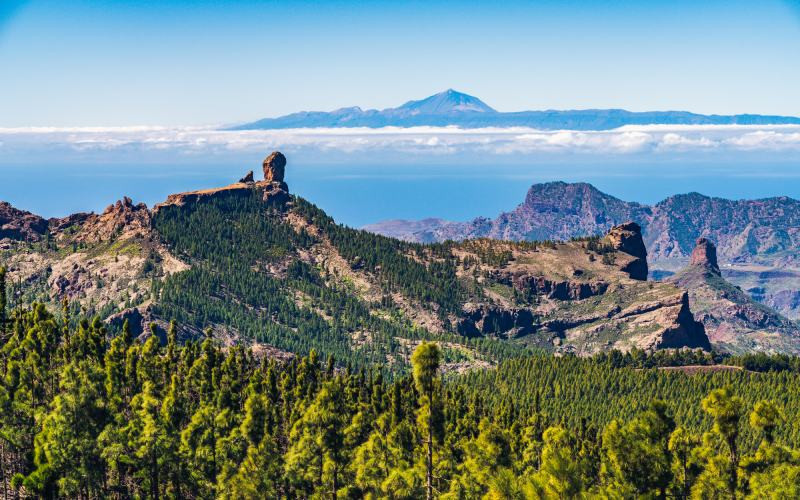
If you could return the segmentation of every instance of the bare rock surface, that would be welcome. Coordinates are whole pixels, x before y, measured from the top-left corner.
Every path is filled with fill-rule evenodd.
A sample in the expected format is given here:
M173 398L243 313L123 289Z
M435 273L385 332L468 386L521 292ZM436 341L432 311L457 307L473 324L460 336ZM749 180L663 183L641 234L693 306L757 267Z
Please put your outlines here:
M628 222L612 227L605 238L613 248L634 257L622 267L623 271L628 273L632 279L642 280L646 280L648 275L647 252L642 236L641 227L636 222Z
M40 241L48 229L48 222L41 217L32 213L14 208L12 205L6 202L0 202L0 239L8 238L13 240L30 241Z
M717 274L721 274L717 259L717 254L715 245L712 242L705 238L700 238L696 241L696 245L691 254L690 261L690 265L703 267Z
M265 158L263 162L263 166L264 180L267 182L276 182L280 183L284 182L285 169L286 165L286 158L281 152L275 151Z

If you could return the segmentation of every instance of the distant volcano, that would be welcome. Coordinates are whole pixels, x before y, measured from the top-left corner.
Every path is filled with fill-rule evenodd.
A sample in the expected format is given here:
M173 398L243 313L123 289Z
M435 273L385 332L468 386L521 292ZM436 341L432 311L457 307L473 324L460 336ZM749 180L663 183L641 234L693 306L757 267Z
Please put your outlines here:
M410 101L398 107L381 110L349 107L328 112L320 111L305 111L274 118L267 118L233 127L229 130L364 127L368 128L426 126L456 126L464 128L497 127L528 127L546 130L608 130L627 125L661 124L666 125L771 125L800 124L800 117L772 116L750 114L734 115L704 115L681 111L632 112L620 109L556 110L535 111L498 112L479 98L449 89L424 99Z
M443 114L472 112L485 113L496 113L498 112L479 99L475 97L450 89L445 91L421 100L410 101L397 108L384 111L393 111L397 114Z

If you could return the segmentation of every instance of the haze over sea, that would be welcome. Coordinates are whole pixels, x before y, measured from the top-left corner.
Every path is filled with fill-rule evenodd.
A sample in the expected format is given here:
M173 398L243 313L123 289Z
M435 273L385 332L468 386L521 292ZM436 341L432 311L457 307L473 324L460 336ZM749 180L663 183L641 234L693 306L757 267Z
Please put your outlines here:
M290 155L286 178L291 192L302 196L321 207L338 221L356 227L386 219L438 217L453 220L465 220L478 216L494 217L501 211L512 209L522 201L530 184L555 180L590 182L603 191L625 200L652 204L672 194L696 191L707 195L731 198L757 198L775 196L800 197L800 161L789 159L769 162L741 161L714 162L680 159L659 161L621 157L616 160L603 160L555 158L546 163L511 164L480 158L454 163L368 163L327 164L295 158ZM47 217L63 216L76 211L98 211L123 196L152 205L164 200L171 193L224 185L235 181L252 168L259 178L260 155L255 154L211 163L127 163L120 161L111 163L65 164L54 161L21 164L0 162L3 178L0 188L0 199Z

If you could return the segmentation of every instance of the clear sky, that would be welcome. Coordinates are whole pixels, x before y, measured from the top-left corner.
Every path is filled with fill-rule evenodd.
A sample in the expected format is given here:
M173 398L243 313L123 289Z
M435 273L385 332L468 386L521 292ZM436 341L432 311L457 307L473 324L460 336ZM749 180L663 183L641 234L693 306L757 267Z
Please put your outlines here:
M500 111L553 108L621 107L633 110L678 109L706 113L800 114L800 0L722 1L628 1L492 2L464 1L379 2L348 0L329 2L123 0L0 0L0 127L140 124L177 125L228 123L310 109L328 110L343 106L389 107L451 87L478 96Z

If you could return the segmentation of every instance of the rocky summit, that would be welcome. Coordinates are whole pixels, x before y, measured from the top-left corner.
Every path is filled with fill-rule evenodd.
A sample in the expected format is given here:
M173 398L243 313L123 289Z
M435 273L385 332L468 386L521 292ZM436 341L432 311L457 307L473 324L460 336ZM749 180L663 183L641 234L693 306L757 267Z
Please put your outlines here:
M721 274L721 272L718 264L715 245L709 240L705 238L698 238L696 245L690 256L690 266L706 268L711 272L717 274Z
M263 163L264 180L267 182L276 182L280 183L284 182L284 178L286 162L285 156L281 153L276 151L266 157Z
M261 352L285 356L314 349L324 355L340 353L365 361L379 359L391 366L403 363L420 338L438 338L447 343L459 366L484 366L529 348L584 355L615 349L711 348L702 324L695 319L687 292L673 284L647 281L647 253L640 225L626 220L610 229L604 237L560 242L515 242L481 239L424 246L340 226L318 208L302 198L290 195L284 180L286 158L276 151L263 162L265 180L252 182L249 175L229 186L170 195L151 210L125 197L100 214L79 214L47 223L48 240L41 240L38 226L31 232L16 232L4 238L0 258L15 286L11 303L38 300L56 309L64 299L100 316L116 330L127 321L134 334L164 336L172 319L177 322L181 340L211 334L228 345L244 343ZM20 228L35 215L4 209L15 218L8 223Z
M629 222L612 227L605 238L613 248L629 255L634 258L621 269L628 273L631 278L644 281L648 276L647 253L643 240L640 226L634 222Z
M740 353L756 351L774 353L800 353L800 325L788 319L772 309L755 301L741 289L727 281L722 275L717 263L715 246L708 238L698 238L688 266L666 280L688 291L690 304L698 320L702 322L711 341L718 350L731 353Z

